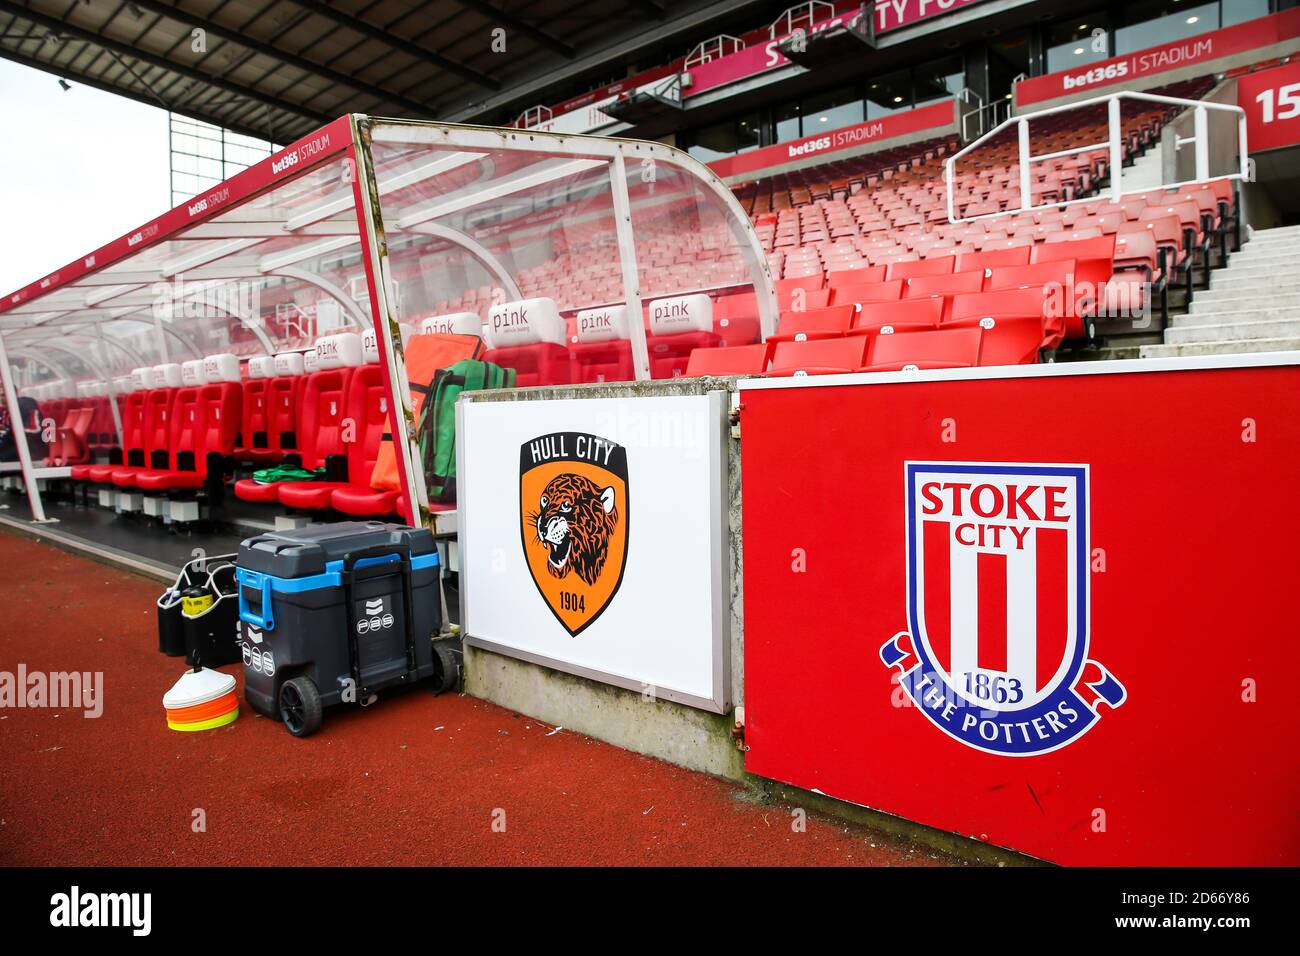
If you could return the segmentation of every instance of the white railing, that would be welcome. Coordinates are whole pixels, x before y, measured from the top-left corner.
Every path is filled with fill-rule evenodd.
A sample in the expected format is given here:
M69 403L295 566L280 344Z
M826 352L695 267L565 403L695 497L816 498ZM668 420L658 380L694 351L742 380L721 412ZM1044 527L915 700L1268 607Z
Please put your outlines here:
M529 129L550 121L553 116L553 112L549 107L538 105L525 110L515 120L516 128Z
M684 69L688 70L694 67L706 64L715 59L738 52L746 47L744 41L736 37L723 34L697 44L686 57L683 64Z
M1019 212L1061 207L1096 200L1096 196L1033 205L1033 164L1106 149L1111 180L1109 190L1111 201L1119 202L1124 194L1122 181L1124 137L1121 110L1122 100L1129 99L1168 105L1193 110L1193 135L1178 139L1178 145L1195 144L1195 175L1192 179L1165 184L1158 188L1171 189L1208 182L1213 179L1247 180L1249 164L1245 111L1240 106L1126 91L1009 118L947 159L945 169L948 218L950 222L967 222ZM1017 126L1020 207L971 217L957 217L955 205L955 165L961 158L1013 125ZM1029 122L1047 116L1086 108L1106 103L1108 113L1107 138L1103 141L1038 155L1031 153ZM1238 115L1238 170L1229 174L1211 175L1209 155L1209 113L1212 109Z
M788 9L771 24L769 31L772 40L792 33L801 26L809 26L835 16L835 8L833 4L824 0L812 0L812 2L797 5Z

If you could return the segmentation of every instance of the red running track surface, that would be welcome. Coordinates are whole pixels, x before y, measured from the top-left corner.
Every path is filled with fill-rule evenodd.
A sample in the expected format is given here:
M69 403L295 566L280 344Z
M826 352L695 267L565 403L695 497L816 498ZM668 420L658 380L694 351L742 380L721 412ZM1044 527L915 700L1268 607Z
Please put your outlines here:
M103 671L105 711L95 720L70 710L0 710L0 865L933 865L956 860L876 830L810 815L805 833L792 832L790 806L752 802L743 788L532 720L468 695L433 696L420 687L386 695L371 710L330 710L320 733L300 741L244 705L236 723L213 732L185 734L167 730L161 697L183 671L183 662L158 654L154 604L160 584L0 531L0 671ZM191 831L194 808L206 810L206 833ZM495 808L506 810L506 833L492 832Z

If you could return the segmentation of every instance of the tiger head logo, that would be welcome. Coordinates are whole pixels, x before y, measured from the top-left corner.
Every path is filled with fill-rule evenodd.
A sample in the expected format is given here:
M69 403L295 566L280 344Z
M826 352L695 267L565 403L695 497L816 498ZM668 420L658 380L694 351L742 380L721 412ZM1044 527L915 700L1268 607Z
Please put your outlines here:
M536 530L538 543L549 550L546 567L549 574L562 579L572 571L590 586L595 584L607 560L610 537L618 521L614 487L601 488L587 477L571 473L565 473L553 478L546 486L538 501L539 510L531 517Z
M630 518L627 449L607 438L582 432L553 432L522 443L520 454L520 510L523 556L529 573L544 602L570 636L577 636L602 614L618 592L627 560Z

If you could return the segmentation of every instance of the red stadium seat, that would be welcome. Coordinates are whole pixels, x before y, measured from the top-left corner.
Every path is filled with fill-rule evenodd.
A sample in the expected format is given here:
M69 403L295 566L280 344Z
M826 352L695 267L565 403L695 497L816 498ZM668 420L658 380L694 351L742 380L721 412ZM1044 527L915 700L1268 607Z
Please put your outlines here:
M985 272L995 267L1028 265L1033 248L1031 244L962 254L958 256L955 269L956 273L971 271Z
M978 364L984 366L1034 364L1038 362L1044 338L1042 317L1035 315L999 315L947 324L944 328L968 328L967 323L974 321L982 332Z
M685 373L686 377L760 374L765 371L771 357L772 347L770 342L732 347L700 348L692 352Z
M721 296L715 300L713 309L714 321L714 331L720 338L724 346L735 346L755 343L761 340L758 305L756 294L752 292Z
M832 305L861 304L872 302L896 301L902 298L904 282L902 279L838 287L833 290Z
M808 292L822 289L824 284L824 277L820 273L804 277L777 279L774 283L776 293L779 298L793 294L796 290Z
M768 374L773 376L814 375L851 372L861 366L869 340L868 336L848 336L843 338L808 341L777 343L773 353L772 368Z
M776 334L769 338L769 342L799 341L838 337L843 335L849 330L856 309L852 304L834 307L800 312L782 312Z
M954 271L957 256L950 255L931 259L891 262L887 267L886 280L903 279L909 279L913 277L945 275L950 274Z
M884 281L886 266L875 266L865 265L860 267L832 271L827 274L827 288L834 290L845 286L858 285L865 283Z
M864 303L855 315L851 333L875 333L887 328L895 332L924 331L938 328L944 313L946 299L938 297L905 300L895 303Z
M870 339L869 364L860 371L891 371L911 369L933 369L971 367L979 364L982 329L954 329L877 335Z
M1003 267L993 269L985 284L985 291L1004 291L1020 289L1045 290L1049 298L1049 318L1054 317L1053 312L1060 312L1063 323L1062 339L1084 337L1084 322L1091 310L1092 302L1085 296L1080 309L1073 287L1075 272L1075 262L1070 260L1037 263L1021 267ZM1054 348L1060 344L1060 339L1049 343L1047 347ZM1061 308L1051 309L1050 302L1057 302Z

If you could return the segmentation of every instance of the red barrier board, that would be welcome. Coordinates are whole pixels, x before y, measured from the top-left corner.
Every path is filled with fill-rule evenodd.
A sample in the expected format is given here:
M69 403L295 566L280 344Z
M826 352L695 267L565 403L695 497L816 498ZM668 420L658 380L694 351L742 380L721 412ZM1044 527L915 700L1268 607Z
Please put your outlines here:
M702 93L788 65L790 61L779 50L780 43L789 37L790 32L766 39L760 31L744 38L747 45L744 49L691 68L692 85L682 93L688 99ZM878 36L984 1L980 0L877 0L874 9L875 31ZM837 3L834 15L805 27L807 33L816 34L856 20L861 5L851 3L842 6Z
M955 131L957 122L955 99L939 102L865 122L713 161L707 164L720 178L759 173L764 170L807 157L834 153L871 143L883 142L896 137L935 129L937 135L946 130Z
M1088 64L1078 68L1022 80L1015 86L1015 103L1020 107L1088 90L1101 89L1144 77L1196 65L1204 65L1206 73L1212 72L1214 61L1300 37L1300 9L1293 9L1159 46Z
M1264 356L750 381L741 383L746 768L754 773L1065 865L1294 865L1300 862L1300 734L1288 688L1300 664L1295 593L1300 514L1289 502L1300 467L1300 353Z
M1252 153L1300 144L1300 62L1294 62L1283 66L1243 76L1238 80L1238 103L1246 112L1248 150Z

